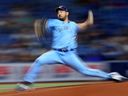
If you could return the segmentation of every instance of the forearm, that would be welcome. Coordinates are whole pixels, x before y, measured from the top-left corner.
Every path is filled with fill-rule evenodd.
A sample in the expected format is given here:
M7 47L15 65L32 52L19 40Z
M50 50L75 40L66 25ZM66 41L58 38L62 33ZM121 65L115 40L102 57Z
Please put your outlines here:
M35 21L34 26L34 30L37 37L40 35L41 35L42 31L42 25L41 27L42 23L42 20L40 19L36 20Z
M88 13L88 17L87 21L88 25L92 25L94 23L94 19L92 11L90 10Z
M34 27L35 34L38 39L40 39L44 34L46 22L46 19L37 19L39 20L35 20Z
M79 28L82 30L86 29L87 28L94 23L94 19L92 11L90 11L88 12L88 16L87 20L82 23L78 23Z

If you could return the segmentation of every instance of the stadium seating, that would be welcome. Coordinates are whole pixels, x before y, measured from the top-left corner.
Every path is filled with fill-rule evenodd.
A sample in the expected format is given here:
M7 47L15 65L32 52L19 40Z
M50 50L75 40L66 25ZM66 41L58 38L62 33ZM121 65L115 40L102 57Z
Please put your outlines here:
M56 6L59 5L63 4L69 7L71 14L70 18L75 21L79 22L86 19L87 15L87 11L91 8L92 9L94 13L95 21L94 25L85 32L79 33L79 37L78 41L80 45L78 50L79 56L83 58L85 60L93 61L104 60L108 60L112 59L114 60L119 59L123 59L122 57L126 57L124 59L128 59L128 50L125 50L127 45L128 45L128 38L127 40L128 32L128 27L127 29L128 23L128 1L126 0L113 0L99 1L97 6L93 0L91 0L91 3L81 0L82 4L81 6L81 3L77 3L75 2L79 0L71 0L56 2L53 0L1 0L0 3L0 62L30 62L32 61L38 56L48 49L50 44L51 36L46 39L42 39L42 42L37 40L34 34L33 25L34 20L40 18L44 17L45 18L54 18L56 17L54 11ZM119 46L123 47L117 50L117 47L121 47ZM114 40L118 38L124 38L122 39ZM109 41L109 44L105 43ZM110 47L111 43L113 46Z

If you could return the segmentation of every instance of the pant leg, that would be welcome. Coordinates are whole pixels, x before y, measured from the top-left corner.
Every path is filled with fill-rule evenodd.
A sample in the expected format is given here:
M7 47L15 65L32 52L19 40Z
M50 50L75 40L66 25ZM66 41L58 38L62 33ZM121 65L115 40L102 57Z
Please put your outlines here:
M53 64L57 62L58 62L62 63L56 52L52 50L53 51L49 51L43 54L36 59L29 69L27 73L24 78L24 82L25 81L33 83L34 82L36 77L38 73L38 71L39 73L42 67L41 66L45 64Z
M74 53L72 52L68 52L70 53L66 53L65 57L63 59L66 64L72 68L85 75L96 76L101 77L105 79L110 78L110 77L109 73L107 73L103 71L96 69L92 69L85 65L83 65L84 62Z

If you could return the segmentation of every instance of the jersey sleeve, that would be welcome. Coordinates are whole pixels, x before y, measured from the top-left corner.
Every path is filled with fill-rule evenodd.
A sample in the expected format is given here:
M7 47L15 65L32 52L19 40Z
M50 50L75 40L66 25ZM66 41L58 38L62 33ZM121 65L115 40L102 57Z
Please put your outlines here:
M45 28L47 32L51 32L52 28L53 27L55 23L55 19L47 19Z
M74 22L75 28L78 33L80 30L80 29L77 23Z

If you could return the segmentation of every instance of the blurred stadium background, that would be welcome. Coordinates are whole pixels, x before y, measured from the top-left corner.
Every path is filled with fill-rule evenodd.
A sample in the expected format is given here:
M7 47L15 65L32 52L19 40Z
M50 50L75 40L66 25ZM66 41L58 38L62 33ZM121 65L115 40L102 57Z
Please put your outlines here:
M49 50L50 41L50 37L45 38L40 41L37 40L34 33L33 23L35 19L42 18L42 17L47 18L56 18L55 9L58 5L64 5L68 7L70 11L70 19L79 22L83 21L87 17L87 13L90 8L94 13L95 22L93 26L85 31L78 34L78 43L79 41L78 55L85 61L86 61L89 66L93 68L97 68L101 69L105 71L117 71L123 75L127 76L128 60L127 62L128 56L128 0L59 0L61 1L55 0L1 0L0 3L0 82L16 82L22 80L24 74L28 68L37 57L41 54L48 50ZM40 73L38 81L54 81L77 80L97 80L97 78L87 76L85 77L76 72L69 68L61 65L57 65L51 66L46 65L45 69ZM77 78L76 76L81 77Z

